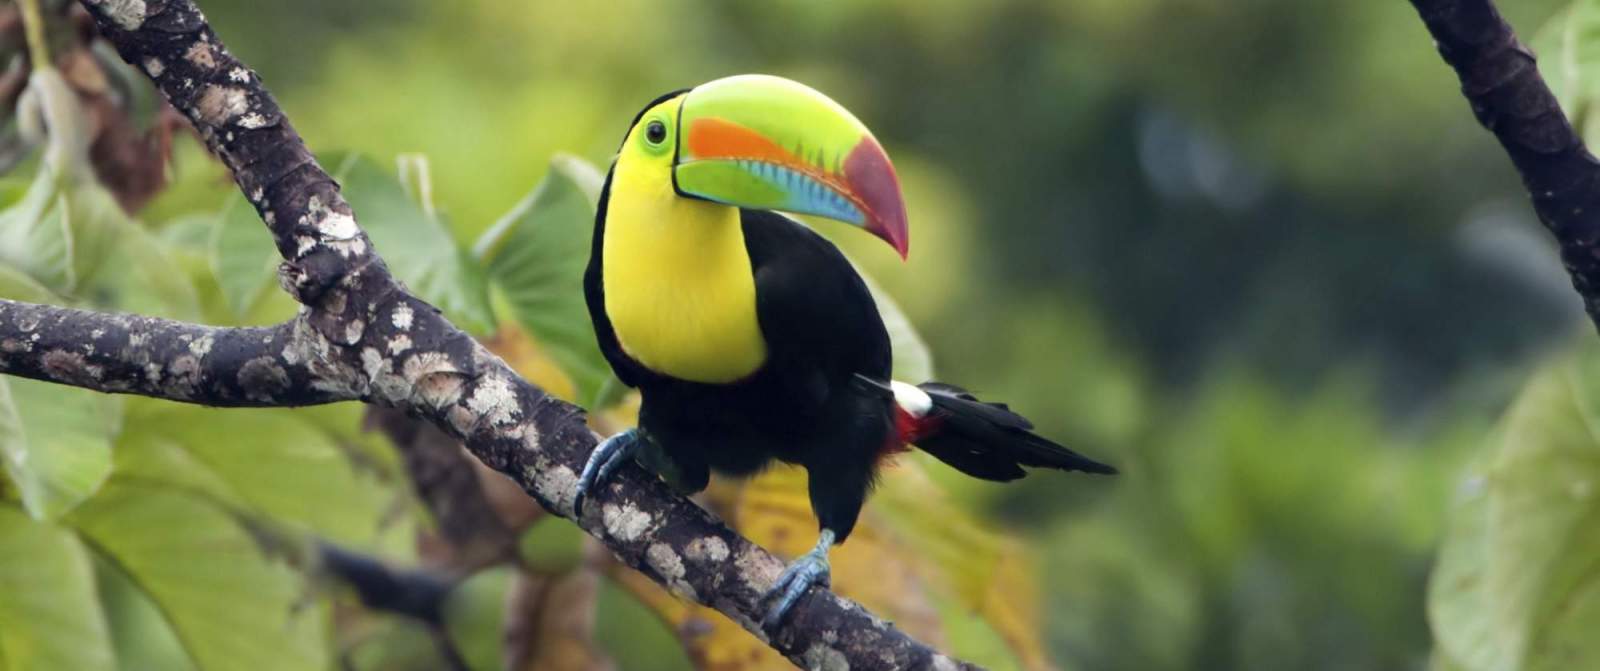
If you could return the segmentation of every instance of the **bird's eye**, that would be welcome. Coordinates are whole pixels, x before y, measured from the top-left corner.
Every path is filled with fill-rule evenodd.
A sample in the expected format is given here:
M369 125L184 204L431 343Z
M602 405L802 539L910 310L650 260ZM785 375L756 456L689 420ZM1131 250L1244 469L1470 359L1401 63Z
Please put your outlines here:
M645 136L647 141L652 144L659 144L665 140L667 132L665 124L658 120L653 120L648 123Z

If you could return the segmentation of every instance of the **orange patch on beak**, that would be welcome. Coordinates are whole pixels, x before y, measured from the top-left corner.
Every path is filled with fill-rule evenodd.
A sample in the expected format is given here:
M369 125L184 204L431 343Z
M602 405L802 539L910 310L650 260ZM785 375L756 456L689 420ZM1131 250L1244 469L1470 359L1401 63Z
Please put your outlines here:
M735 159L763 161L797 168L801 167L797 158L789 151L756 132L741 125L718 118L702 118L691 121L691 128L687 136L687 148L692 159Z

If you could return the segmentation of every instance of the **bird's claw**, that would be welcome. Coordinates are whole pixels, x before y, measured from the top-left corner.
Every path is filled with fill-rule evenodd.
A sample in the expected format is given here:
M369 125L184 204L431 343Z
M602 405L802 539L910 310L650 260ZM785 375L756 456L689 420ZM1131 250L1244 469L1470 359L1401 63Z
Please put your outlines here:
M809 588L814 585L828 586L831 581L831 573L826 546L821 546L798 558L787 566L765 598L776 600L763 619L762 628L769 632L775 631L790 611Z
M637 429L630 429L621 433L614 435L600 443L590 455L580 475L573 503L574 518L581 517L585 501L590 492L602 484L622 465L635 456L640 450L643 440Z

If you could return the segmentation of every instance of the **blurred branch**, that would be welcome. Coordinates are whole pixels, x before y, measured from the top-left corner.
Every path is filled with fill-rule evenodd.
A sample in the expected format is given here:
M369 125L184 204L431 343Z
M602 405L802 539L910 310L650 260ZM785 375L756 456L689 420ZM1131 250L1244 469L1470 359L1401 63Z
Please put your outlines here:
M376 253L334 181L318 164L255 73L228 53L190 0L83 0L101 31L124 59L147 74L174 107L188 117L212 151L232 170L235 181L268 226L282 258L282 284L306 309L292 322L293 336L311 346L309 368L319 376L294 380L326 395L351 396L422 416L459 441L487 465L506 474L552 513L571 518L576 475L596 443L580 409L545 394L399 284ZM973 667L938 653L855 603L814 588L769 640L758 626L766 595L783 563L639 469L626 469L597 495L588 515L576 522L627 564L680 595L715 607L803 667L841 666L857 669L952 669ZM98 389L85 378L44 378Z
M474 463L461 449L458 441L431 424L420 421L395 408L372 406L364 422L385 434L400 452L410 479L419 496L433 515L439 531L451 549L450 563L465 573L492 564L521 563L518 554L519 533L526 524L512 524L491 502Z
M594 634L600 575L595 571L575 570L563 574L542 575L524 571L517 574L511 590L505 626L504 668L510 671L538 671L544 669L571 669L608 670L615 666L596 645Z
M378 559L325 543L318 544L319 570L352 589L365 607L410 617L428 625L432 629L441 654L452 671L469 669L444 628L444 607L446 599L456 585L454 581L426 571L392 569Z
M1521 176L1541 222L1556 236L1565 266L1592 320L1600 327L1600 162L1587 150L1538 71L1534 54L1517 39L1510 25L1501 17L1491 0L1412 0L1445 61L1456 70L1465 96L1479 122L1496 136Z
M430 572L418 570L403 571L390 568L378 559L341 548L328 543L321 543L318 548L321 570L353 589L362 603L367 607L403 615L431 625L439 626L443 625L443 602L455 585L453 581Z
M489 471L465 452L459 442L432 425L393 408L369 406L364 422L368 428L383 432L398 449L416 491L433 516L442 543L424 544L441 547L448 555L442 559L452 575L467 575L492 565L511 565L517 570L507 601L507 614L503 630L505 668L512 670L553 668L570 669L608 669L612 667L592 642L598 574L580 569L553 576L533 570L520 556L519 537L544 512L520 489L496 472ZM364 600L369 607L383 607Z

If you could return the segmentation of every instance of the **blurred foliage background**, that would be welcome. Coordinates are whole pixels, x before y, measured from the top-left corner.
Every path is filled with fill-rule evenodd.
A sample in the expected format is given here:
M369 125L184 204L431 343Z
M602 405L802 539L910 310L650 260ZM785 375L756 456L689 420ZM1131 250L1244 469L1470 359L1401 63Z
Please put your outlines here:
M833 3L660 0L599 3L206 0L201 6L232 52L259 72L319 156L427 156L430 217L467 250L549 173L558 152L604 167L636 109L661 92L740 72L768 72L804 81L837 98L875 129L902 173L912 221L913 253L905 264L867 238L820 223L894 297L930 347L939 376L1011 403L1052 435L1122 467L1115 480L1040 474L1007 487L977 483L920 460L870 505L890 548L861 562L935 563L944 589L898 612L925 613L957 650L1002 668L1123 669L1268 669L1581 668L1533 658L1542 633L1591 596L1596 547L1575 543L1514 609L1461 586L1523 558L1484 557L1485 529L1530 510L1486 501L1498 487L1541 486L1557 465L1581 503L1599 450L1582 426L1597 414L1582 380L1559 381L1574 359L1541 376L1500 429L1492 430L1539 364L1593 335L1506 159L1473 119L1410 5L1398 3L1165 0L891 0ZM672 664L742 669L745 640L736 632L697 649L673 638L692 614L607 568L605 582L576 598L600 610L593 635L601 655L624 670ZM177 185L146 208L142 220L181 248L193 211L216 213L227 188L192 141L179 137L174 158ZM585 385L554 352L565 381L521 331L499 331L499 352L556 385ZM1531 0L1501 7L1527 38L1549 23L1553 49L1565 50L1563 2ZM975 518L954 526L918 525L917 495L933 489ZM993 552L967 578L940 549L973 537ZM381 654L351 643L344 652L367 668L402 668L408 651ZM1596 530L1600 516L1580 506L1545 545ZM741 499L788 486L780 473L755 492L713 493L711 502L736 520ZM490 605L517 579L487 571L467 584ZM287 302L269 297L228 318L264 322L286 314ZM392 560L415 559L388 538L359 543ZM1564 418L1527 417L1552 396L1573 406ZM229 302L257 288L220 287L196 309ZM321 422L340 445L357 420L344 415ZM1428 585L1448 528L1447 582ZM788 537L756 524L743 530L772 547ZM499 628L493 605L478 607L480 632ZM649 635L645 604L674 626ZM548 548L577 541L535 525ZM135 401L122 412L135 420L159 411ZM355 530L316 529L355 544ZM366 226L379 216L352 195ZM363 506L381 513L383 496L367 493ZM569 569L577 558L530 559Z

